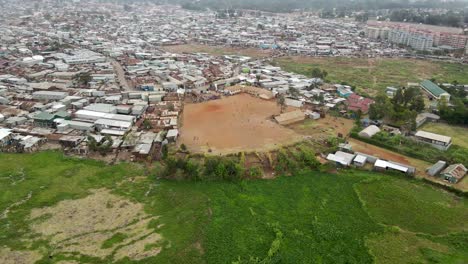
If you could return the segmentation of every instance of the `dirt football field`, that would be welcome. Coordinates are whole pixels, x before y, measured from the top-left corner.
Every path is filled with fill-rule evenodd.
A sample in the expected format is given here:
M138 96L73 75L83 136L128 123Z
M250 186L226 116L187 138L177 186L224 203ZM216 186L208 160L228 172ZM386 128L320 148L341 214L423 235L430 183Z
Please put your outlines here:
M195 152L208 152L210 151L214 154L225 154L236 153L242 151L267 151L285 145L292 144L303 139L303 137L290 129L279 125L273 121L271 117L280 113L280 109L277 105L275 101L268 101L253 97L247 94L240 94L222 99L195 104L187 104L184 109L183 120L179 142L179 144L185 144L190 151Z

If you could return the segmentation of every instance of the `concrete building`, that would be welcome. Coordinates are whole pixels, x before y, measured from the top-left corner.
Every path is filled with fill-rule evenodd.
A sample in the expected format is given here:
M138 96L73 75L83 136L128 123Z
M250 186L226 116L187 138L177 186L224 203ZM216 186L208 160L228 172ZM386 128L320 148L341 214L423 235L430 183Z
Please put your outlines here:
M382 40L387 39L390 31L391 30L387 27L370 27L370 26L366 28L365 33L366 37L370 38L371 39L380 39Z
M418 130L414 136L417 141L428 144L435 148L446 151L452 144L452 140L451 137L446 136L428 132L420 130L419 132Z

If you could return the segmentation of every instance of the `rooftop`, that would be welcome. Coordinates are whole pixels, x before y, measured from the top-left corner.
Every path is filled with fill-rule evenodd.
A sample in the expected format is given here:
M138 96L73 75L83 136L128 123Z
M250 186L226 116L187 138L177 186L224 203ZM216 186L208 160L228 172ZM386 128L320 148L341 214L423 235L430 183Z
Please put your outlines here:
M437 141L446 143L450 143L451 141L451 137L446 136L437 134L424 131L420 130L415 134L416 137L420 137Z
M447 92L431 81L429 80L424 80L421 84L422 87L426 90L432 94L437 97L441 96L443 94L448 94Z

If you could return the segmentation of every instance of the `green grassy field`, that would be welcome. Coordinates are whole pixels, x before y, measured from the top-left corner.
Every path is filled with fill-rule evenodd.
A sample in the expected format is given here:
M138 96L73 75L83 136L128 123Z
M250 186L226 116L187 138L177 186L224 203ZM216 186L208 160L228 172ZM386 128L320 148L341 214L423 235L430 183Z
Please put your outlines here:
M98 258L76 252L65 253L51 247L50 237L32 232L33 223L29 216L32 209L47 206L53 206L62 200L83 198L90 194L92 190L105 188L123 199L142 204L146 214L159 217L149 223L149 227L156 230L162 237L162 241L144 246L145 250L155 246L162 247L158 255L140 260L121 259L115 263L374 263L465 263L468 259L468 200L434 188L419 181L368 172L346 171L335 174L305 171L292 177L280 177L274 180L254 180L231 183L227 182L198 182L157 180L154 176L155 171L133 164L124 164L109 166L93 161L67 158L56 152L17 155L0 154L0 213L9 208L7 215L0 218L0 244L14 251L37 251L42 255L38 263L56 263L62 260L75 260L79 263L111 263L111 258ZM124 234L117 233L95 248L108 248L120 243L128 237ZM30 199L25 199L31 192Z
M312 68L318 67L328 72L327 80L336 83L346 82L357 87L361 92L365 92L372 95L379 91L383 91L387 86L406 86L408 82L420 82L421 80L433 78L440 82L452 82L456 80L460 83L468 84L468 65L455 64L443 62L435 62L423 60L384 58L374 59L356 58L334 57L327 58L297 57L287 57L274 60L277 64L287 71L308 75L310 74Z

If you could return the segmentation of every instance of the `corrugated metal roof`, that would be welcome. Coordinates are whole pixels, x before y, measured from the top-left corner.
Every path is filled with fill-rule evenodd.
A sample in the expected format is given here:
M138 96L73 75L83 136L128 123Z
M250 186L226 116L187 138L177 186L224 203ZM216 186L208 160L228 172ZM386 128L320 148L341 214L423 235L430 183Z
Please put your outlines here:
M434 96L438 97L443 94L447 94L447 92L431 81L430 80L426 80L421 83L421 85L422 87L434 95Z
M420 130L415 134L416 137L420 137L429 139L439 141L439 142L450 143L451 139L451 137L446 136L437 134L424 131Z

